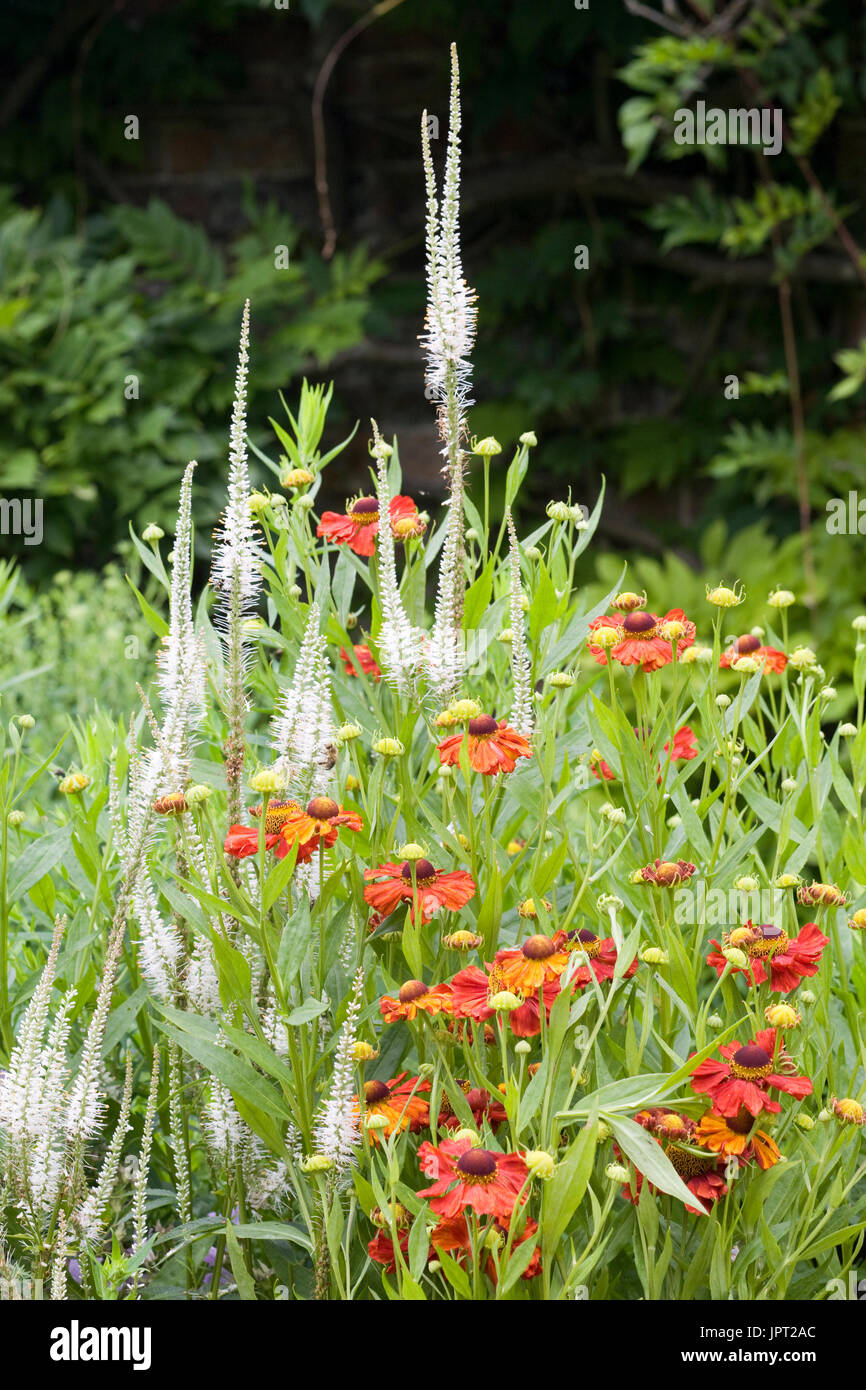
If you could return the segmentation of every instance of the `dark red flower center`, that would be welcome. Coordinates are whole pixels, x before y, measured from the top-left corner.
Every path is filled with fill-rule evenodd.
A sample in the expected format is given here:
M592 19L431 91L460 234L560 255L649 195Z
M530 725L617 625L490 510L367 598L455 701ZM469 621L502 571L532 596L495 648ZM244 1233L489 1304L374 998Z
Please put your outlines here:
M753 634L746 634L735 641L734 646L738 654L742 655L751 653L757 650L761 644L761 639L757 636Z
M772 1060L766 1050L756 1044L749 1044L735 1051L731 1060L731 1074L741 1079L757 1080L771 1073L772 1069Z
M456 1165L457 1171L466 1182L479 1182L483 1183L492 1181L496 1175L497 1165L497 1157L493 1152L479 1148L469 1150L460 1156Z
M728 1128L737 1134L744 1135L749 1133L753 1124L753 1118L749 1111L742 1106L737 1115L732 1118L728 1117L725 1122Z
M425 885L434 882L437 872L431 862L425 859L421 859L415 862L416 878L418 884ZM401 868L401 877L411 882L412 874L412 864L407 861Z
M468 728L469 734L474 737L488 737L497 731L498 727L497 720L489 715L482 715L469 721Z
M527 939L521 948L522 952L528 960L543 960L554 954L557 948L553 940L545 935L535 935Z
M428 987L420 980L414 979L405 983L399 990L399 999L401 1003L409 1003L420 998L428 992Z
M379 508L378 499L371 497L361 497L352 504L350 513L353 518L365 524L377 519Z
M315 797L307 804L306 811L307 815L316 820L331 820L339 814L339 804L331 798L325 797Z
M634 612L626 615L623 620L622 625L626 633L633 637L644 638L654 635L656 624L655 615L645 612Z
M389 1088L384 1082L377 1080L372 1080L365 1083L364 1088L365 1099L368 1105L380 1103L387 1099L390 1094Z

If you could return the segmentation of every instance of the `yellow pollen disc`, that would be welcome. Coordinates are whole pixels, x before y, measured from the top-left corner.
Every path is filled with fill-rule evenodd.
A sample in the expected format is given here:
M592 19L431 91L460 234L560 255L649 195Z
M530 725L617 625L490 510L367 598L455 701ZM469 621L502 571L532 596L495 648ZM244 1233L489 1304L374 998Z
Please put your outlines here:
M789 944L788 934L783 932L779 937L769 939L761 938L754 941L750 941L746 948L749 956L753 958L766 959L770 958L776 954L785 952Z
M773 1063L769 1062L761 1067L744 1067L732 1061L730 1064L731 1075L739 1079L750 1080L754 1081L767 1076L773 1072Z
M699 1175L715 1167L715 1158L702 1158L695 1154L671 1144L665 1147L665 1153L677 1173L685 1180Z
M594 959L599 955L601 948L601 940L597 938L592 941L582 941L578 936L569 941L565 949L569 953L575 953L580 952L590 959Z
M265 815L265 829L267 834L277 834L285 822L297 813L300 808L296 802L289 801L285 802L270 802ZM261 807L254 809L253 815L261 815Z

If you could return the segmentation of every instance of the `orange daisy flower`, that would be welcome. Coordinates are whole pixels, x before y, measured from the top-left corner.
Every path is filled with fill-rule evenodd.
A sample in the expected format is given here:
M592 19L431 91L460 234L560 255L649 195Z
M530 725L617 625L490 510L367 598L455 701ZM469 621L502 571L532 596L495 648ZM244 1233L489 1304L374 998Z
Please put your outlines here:
M613 937L599 939L591 930L581 929L568 932L557 932L554 938L558 951L566 955L579 951L588 958L587 964L578 967L571 979L572 988L583 989L590 983L593 975L599 983L613 979L617 956L616 946ZM629 978L635 974L638 968L638 962L636 958L626 969L622 978Z
M728 1190L723 1178L723 1159L718 1155L704 1155L696 1152L694 1121L662 1108L641 1112L635 1116L636 1121L649 1131L660 1145L675 1170L700 1203L700 1207L687 1205L686 1210L699 1215L701 1207L706 1213ZM635 1166L635 1183L623 1187L623 1197L637 1205L645 1177ZM652 1192L658 1190L650 1183Z
M354 658L350 657L345 647L340 649L340 655L348 675L357 677L360 672L371 677L377 683L381 680L382 672L374 658L368 646L359 644L352 647Z
M280 832L285 822L302 811L300 804L293 800L270 800L265 811L265 848L275 851L276 857L283 858L289 851L289 844L282 839ZM224 844L224 852L232 857L241 858L256 854L259 846L259 828L239 825L230 826ZM252 809L251 815L257 819L261 817L263 808L260 804ZM298 859L301 863L312 856L312 847L306 856L299 852Z
M385 1266L385 1273L394 1273L396 1269L396 1256L392 1237L381 1230L373 1239L369 1241L367 1247L370 1258L374 1261ZM406 1229L399 1232L399 1245L404 1258L408 1258L408 1246L410 1231Z
M343 514L327 511L323 513L317 529L317 536L326 538L339 545L345 544L358 555L365 557L373 556L375 549L375 537L379 531L380 521L378 498L363 495L347 506L347 512ZM406 535L405 529L399 532L394 528L401 520L413 518L417 526L418 509L411 497L398 495L390 500L389 511L392 531L399 539Z
M496 967L504 989L526 993L536 992L544 984L557 979L562 973L567 963L567 955L561 948L561 941L544 935L533 935L517 948L501 950L495 956Z
M798 889L797 896L800 903L804 905L814 905L839 907L847 905L848 899L847 895L835 885L822 883L813 881L811 884L802 886Z
M364 899L382 919L394 912L402 902L410 904L414 923L416 895L421 912L422 924L428 923L439 910L457 911L475 895L476 886L470 874L461 870L448 872L437 869L426 859L415 861L416 887L413 893L412 866L407 860L401 864L388 862L374 869L365 870L364 876L369 886L364 889Z
M750 656L763 661L764 673L772 672L777 673L783 671L787 664L787 656L777 649L762 644L760 638L750 633L737 638L733 643L720 657L720 668L729 668L737 657Z
M441 765L455 765L459 763L460 750L465 738L470 765L475 770L487 775L513 772L518 757L531 757L532 750L528 741L502 721L483 714L469 721L466 734L453 735L438 745Z
M346 810L330 797L314 797L303 810L299 809L285 818L279 832L288 849L296 842L299 847L299 859L303 850L304 858L309 858L313 852L323 846L330 847L337 841L340 828L344 827L356 832L363 828L363 822L357 813Z
M744 973L756 987L769 979L771 990L785 994L794 990L804 978L812 977L817 973L824 948L829 944L829 938L822 934L815 923L806 923L795 938L790 939L784 929L772 924L755 925L750 920L732 935L724 935L723 940L726 947L735 946L748 956L749 964L746 968L734 967L732 973ZM707 954L706 961L720 976L729 964L718 941L713 939L710 944L717 949Z
M706 1112L698 1123L694 1137L698 1144L724 1157L735 1156L745 1163L754 1159L760 1168L765 1170L775 1165L782 1155L770 1135L761 1129L753 1130L754 1118L744 1107L734 1117L725 1117L712 1110Z
M642 880L663 887L669 887L688 881L697 870L696 865L685 860L669 861L663 861L657 858L652 865L645 866L639 870Z
M442 1218L431 1233L430 1240L435 1250L450 1252L468 1252L473 1247L466 1216L461 1213L453 1217ZM536 1244L535 1251L521 1277L524 1281L536 1277L541 1273L541 1259L540 1250ZM538 1230L538 1223L528 1218L520 1235L515 1238L512 1245L513 1250L535 1236ZM495 1286L497 1282L496 1267L492 1254L487 1255L485 1269ZM489 1228L507 1240L508 1224L497 1220Z
M736 1041L718 1048L724 1061L708 1059L698 1065L691 1075L691 1086L695 1092L708 1095L715 1110L726 1117L738 1116L744 1108L755 1118L762 1110L778 1114L782 1106L769 1096L769 1087L800 1100L813 1092L813 1084L809 1078L797 1075L795 1067L784 1051L781 1034L771 1028L757 1033L754 1041L741 1045Z
M404 1072L387 1083L380 1080L370 1080L364 1084L364 1101L366 1116L379 1115L386 1117L387 1124L382 1131L373 1129L367 1131L374 1144L379 1145L381 1133L388 1137L396 1131L409 1130L414 1133L429 1125L429 1103L421 1097L421 1092L429 1092L431 1083L417 1078L403 1079L407 1074ZM355 1096L356 1110L360 1111L359 1098Z
M683 610L674 609L659 617L651 613L638 611L598 617L590 623L590 633L596 632L603 628L611 629L618 639L607 649L590 641L587 647L598 664L608 664L608 653L623 665L639 665L648 671L654 671L672 662L674 658L672 644L675 640L677 656L694 644L696 632L695 625L685 617ZM665 625L671 625L668 637L661 636L660 629Z
M495 964L489 974L475 966L469 966L457 973L451 981L454 1018L470 1018L478 1022L485 1022L494 1016L495 1011L489 1001L506 987L498 968ZM510 1029L516 1037L525 1038L537 1036L541 1032L539 997L543 992L545 1012L548 1019L552 1005L560 990L559 979L554 979L545 983L540 991L531 994L516 1008L507 1012Z
M444 1217L453 1217L470 1207L480 1215L491 1215L507 1223L529 1174L526 1164L519 1153L506 1154L474 1147L469 1138L456 1140L445 1140L437 1147L426 1141L420 1145L418 1155L422 1173L434 1180L431 1186L417 1191L416 1196L428 1198L431 1210Z
M452 1008L451 987L448 983L430 986L419 980L410 980L400 987L397 999L384 995L380 1000L380 1011L385 1022L391 1023L403 1020L413 1020L420 1011L432 1016L445 1012L450 1013Z

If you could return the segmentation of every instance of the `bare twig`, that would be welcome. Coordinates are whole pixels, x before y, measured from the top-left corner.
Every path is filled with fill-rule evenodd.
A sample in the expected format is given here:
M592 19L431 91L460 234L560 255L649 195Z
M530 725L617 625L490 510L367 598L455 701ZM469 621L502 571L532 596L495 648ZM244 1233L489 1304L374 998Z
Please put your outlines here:
M648 6L643 4L638 0L624 0L626 10L637 17L644 18L679 37L689 37L693 31L690 25L680 22L674 21Z
M315 180L320 216L325 237L322 253L323 258L327 260L333 256L336 244L336 230L330 201L327 168L326 140L323 115L324 94L337 61L351 42L377 19L404 2L404 0L381 0L342 34L327 54L316 78L312 102L312 118L315 156Z

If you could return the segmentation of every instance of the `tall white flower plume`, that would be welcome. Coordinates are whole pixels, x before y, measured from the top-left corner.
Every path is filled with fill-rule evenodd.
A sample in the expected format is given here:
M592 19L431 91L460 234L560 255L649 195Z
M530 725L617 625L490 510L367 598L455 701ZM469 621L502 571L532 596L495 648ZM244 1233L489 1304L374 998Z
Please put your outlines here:
M129 790L126 829L120 825L118 788L114 769L110 781L112 819L125 863L125 877L130 895L141 867L152 820L153 801L160 795L182 790L188 779L189 762L194 734L204 714L207 677L206 658L203 639L195 633L191 595L192 543L191 495L195 460L185 469L180 492L169 606L169 628L157 659L158 682L162 703L162 718L158 721L145 697L141 697L153 735L153 746L137 753L134 728L130 729L129 747L130 755Z
M225 701L229 730L225 747L226 769L229 791L229 821L240 821L242 810L242 773L244 757L243 721L247 706L245 689L246 641L244 621L254 609L262 584L261 567L263 552L249 504L250 488L246 448L246 396L249 353L249 300L243 311L230 435L228 495L226 506L213 550L211 583L219 595L217 619L221 627L225 654Z
M363 993L364 977L363 969L359 968L354 978L352 994L335 1053L330 1090L321 1110L314 1134L315 1152L333 1160L338 1172L345 1171L352 1164L360 1140L358 1110L355 1100L353 1052Z
M184 943L178 928L172 920L166 920L160 912L154 886L147 869L138 876L133 891L133 909L139 924L140 939L138 955L142 973L159 999L166 1003L176 1002L179 968L184 952Z
M404 694L413 689L422 659L421 634L414 628L407 615L401 598L397 574L394 536L389 522L391 498L387 467L387 450L381 438L376 421L371 419L373 434L373 454L376 460L378 508L380 522L377 540L377 561L382 622L378 642L383 668L391 684L398 693Z
M448 143L441 209L438 201L426 112L422 115L422 146L427 196L426 248L427 256L428 305L422 342L426 358L426 394L435 403L449 486L447 528L440 561L433 630L428 651L430 680L446 698L455 691L466 665L462 628L465 582L463 505L465 453L461 445L466 433L466 411L470 403L471 355L476 329L475 295L466 284L463 274L459 232L460 190L460 128L459 71L456 46L451 47L452 71Z
M511 511L508 507L506 513L510 555L510 618L512 635L511 650L511 663L514 694L514 699L509 719L510 726L525 737L530 739L534 726L534 721L531 676L531 661L526 640L519 549Z
M164 710L167 714L182 702L183 721L193 726L203 712L206 684L206 671L202 646L195 633L191 598L192 530L191 502L193 474L197 464L192 460L185 471L181 485L174 543L170 592L169 630L164 639L158 659L158 681ZM183 680L183 673L188 670L192 673L193 680Z
M321 769L326 750L333 738L333 723L330 670L325 640L320 630L320 609L315 602L310 605L307 622L290 685L280 693L271 727L271 743L287 783L300 794L309 792Z

